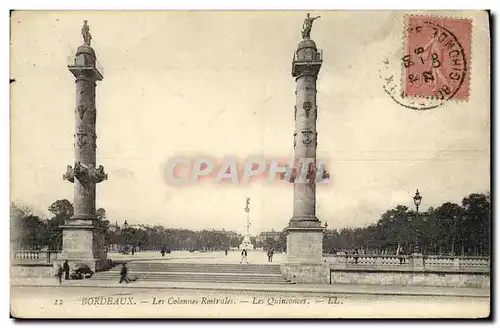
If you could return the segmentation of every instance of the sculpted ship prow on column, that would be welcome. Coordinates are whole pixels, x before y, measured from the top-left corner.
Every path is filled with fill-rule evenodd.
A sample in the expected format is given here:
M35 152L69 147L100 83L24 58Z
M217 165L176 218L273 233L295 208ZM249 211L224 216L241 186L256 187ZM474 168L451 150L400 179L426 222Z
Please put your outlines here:
M68 68L75 78L76 90L75 123L75 161L74 167L67 166L63 179L74 184L74 215L61 227L63 231L63 244L62 257L72 262L86 263L95 271L106 265L106 257L103 232L98 229L96 210L96 184L106 180L107 176L102 165L96 166L96 99L96 81L103 80L103 72L98 68L95 51L90 47L91 41L90 29L85 19L81 32L83 39L83 44L78 49L72 61L68 64Z

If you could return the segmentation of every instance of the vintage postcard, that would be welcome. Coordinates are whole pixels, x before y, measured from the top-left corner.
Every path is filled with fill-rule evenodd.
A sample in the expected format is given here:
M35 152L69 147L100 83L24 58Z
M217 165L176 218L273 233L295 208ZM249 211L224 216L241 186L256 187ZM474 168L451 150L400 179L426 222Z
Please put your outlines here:
M11 188L10 255L11 315L16 318L487 318L490 314L491 215L490 180L490 19L487 11L12 11L11 16L10 126L11 132Z

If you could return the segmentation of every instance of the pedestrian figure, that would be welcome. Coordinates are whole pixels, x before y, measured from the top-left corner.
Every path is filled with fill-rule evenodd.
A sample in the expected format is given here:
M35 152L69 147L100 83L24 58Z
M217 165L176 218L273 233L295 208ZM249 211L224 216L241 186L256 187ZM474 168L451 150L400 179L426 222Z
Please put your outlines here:
M246 264L247 263L248 263L247 257L247 253L246 249L243 249L241 254L241 258L240 265L244 260Z
M166 252L165 247L162 247L161 252L162 257L164 257Z
M403 248L399 243L396 251L396 254L399 258L400 264L401 266L404 262L405 264L405 259L403 255L404 255L404 250Z
M226 247L225 252L225 256L229 255L228 254L228 251Z
M57 263L56 276L60 285L62 284L62 281L63 269L59 263L58 265Z
M272 262L273 252L275 252L271 249L269 250L268 250L267 254L268 258L268 262Z
M128 267L127 269L125 262L122 266L120 274L120 278L121 276L119 283L122 283L123 281L127 283L129 283L129 280L127 276L128 272Z
M132 256L134 255L135 251L135 246L132 246L131 252Z
M67 261L66 259L63 265L63 269L65 277L65 280L69 280L70 279L69 275L70 271L70 267L68 263L68 259Z
M354 255L354 263L357 264L358 262L359 257L359 253L357 248L356 247L353 253Z

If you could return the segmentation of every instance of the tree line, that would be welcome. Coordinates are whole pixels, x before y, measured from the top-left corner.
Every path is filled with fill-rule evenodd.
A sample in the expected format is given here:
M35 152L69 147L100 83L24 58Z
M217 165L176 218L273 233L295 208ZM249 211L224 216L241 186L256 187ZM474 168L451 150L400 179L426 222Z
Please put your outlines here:
M337 230L329 230L324 239L324 252L333 253L342 250L363 250L367 253L394 253L398 245L402 245L406 253L411 253L416 247L425 254L458 255L490 255L490 221L491 217L490 202L490 195L473 193L469 195L462 200L461 204L447 202L436 208L431 207L425 212L417 213L405 206L399 205L383 213L377 223L361 228L348 228Z
M323 246L325 253L358 250L367 253L394 253L397 245L401 244L407 253L411 253L417 245L424 254L485 255L490 255L490 195L473 193L464 198L460 204L447 202L436 208L431 207L427 211L418 213L408 207L399 205L383 213L377 222L366 227L335 229L325 231ZM111 225L104 208L99 208L96 212L98 226L104 231L106 245L121 248L133 246L143 250L151 250L166 247L172 250L221 250L240 246L243 236L212 230L194 231L186 229L172 229L158 225L150 226L146 225L120 226L116 224ZM50 218L44 218L34 215L30 207L22 204L11 204L11 243L13 249L41 249L60 250L62 246L62 232L60 228L73 214L73 206L67 199L55 201L48 209L54 216ZM280 251L286 251L286 233L281 233L278 239L269 238L262 240L251 239L255 247Z

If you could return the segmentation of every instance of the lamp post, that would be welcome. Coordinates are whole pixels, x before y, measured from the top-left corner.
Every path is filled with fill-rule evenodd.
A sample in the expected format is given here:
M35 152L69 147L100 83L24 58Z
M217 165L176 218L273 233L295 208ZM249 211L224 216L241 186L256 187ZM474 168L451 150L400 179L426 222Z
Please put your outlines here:
M125 252L128 251L128 229L129 225L126 219L123 226L124 242L124 247L123 251Z
M328 223L326 220L324 224L323 239L323 252L326 253L330 253L331 251L330 247L328 243Z
M418 188L413 198L414 203L416 207L417 234L418 234L418 225L419 211L419 207L421 203L422 199L418 190ZM414 252L416 253L420 253L420 251L418 243L416 242L415 244L415 248ZM415 238L416 240L417 241L417 238Z

